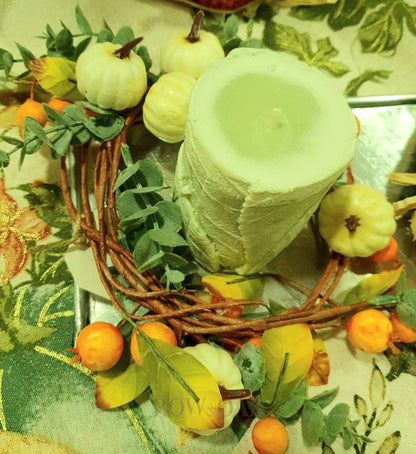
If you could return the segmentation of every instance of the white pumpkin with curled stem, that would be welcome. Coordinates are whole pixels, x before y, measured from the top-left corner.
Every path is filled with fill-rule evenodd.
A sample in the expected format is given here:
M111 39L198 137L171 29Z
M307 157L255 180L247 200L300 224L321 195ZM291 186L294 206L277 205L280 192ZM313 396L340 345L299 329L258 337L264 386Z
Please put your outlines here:
M250 391L245 389L243 385L240 370L233 361L231 355L223 349L206 343L202 343L191 347L185 347L183 350L193 356L205 366L213 376L218 384L223 400L224 424L220 430L229 427L240 408L240 401L251 396ZM217 430L211 430L193 431L202 435L213 435ZM210 409L202 407L201 411L210 411Z
M318 216L320 233L332 250L348 257L368 257L387 246L396 229L396 224L393 207L381 192L364 184L347 184L339 187L324 197L321 203Z
M153 134L161 140L168 143L176 143L183 140L185 131L185 124L192 90L196 81L193 77L185 73L177 72L172 72L161 76L156 83L151 86L146 96L143 108L143 121L146 128Z
M163 73L178 72L186 73L197 79L212 63L225 57L223 48L217 36L209 32L200 29L201 21L204 15L203 11L198 11L194 19L190 33L182 31L174 35L162 45L160 53L160 68Z
M85 50L80 56L77 62L76 69L77 87L80 93L90 102L102 108L119 111L136 106L140 101L147 89L147 76L145 64L138 54L131 51L143 38L137 38L121 47L110 42L97 43Z

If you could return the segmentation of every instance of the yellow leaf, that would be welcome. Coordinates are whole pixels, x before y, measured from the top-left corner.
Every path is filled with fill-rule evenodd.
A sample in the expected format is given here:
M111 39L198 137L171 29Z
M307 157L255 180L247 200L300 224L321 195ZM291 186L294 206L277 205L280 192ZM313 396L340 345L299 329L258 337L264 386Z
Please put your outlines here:
M70 100L83 99L77 89L76 75L75 74L76 63L59 57L44 57L30 61L28 65L31 72L41 87L52 95Z
M214 296L218 296L224 298L229 298L235 300L253 300L258 298L263 288L262 281L259 279L253 279L243 280L239 282L231 283L231 282L242 278L240 275L216 273L218 274L209 274L202 277L202 285L208 289Z
M109 409L118 407L127 404L136 398L148 388L148 382L144 371L135 363L129 361L131 359L127 345L124 350L123 355L117 365L107 371L99 372L96 377L95 396L96 407L102 409Z
M188 430L208 430L219 429L224 426L224 409L222 397L217 383L214 377L205 366L193 356L180 348L155 339L150 340L154 344L154 349L140 336L138 341L143 367L153 394L156 405L162 408L169 419L178 426ZM167 364L186 384L196 396L197 400L182 385L175 377L166 365Z
M349 305L370 300L375 297L384 293L396 284L404 268L402 264L400 267L390 270L386 270L363 279L347 293L343 303L345 305Z
M268 329L263 333L260 349L265 361L266 375L264 384L261 389L262 402L267 406L274 407L287 399L294 390L306 376L310 368L313 357L313 342L310 329L304 324L295 324L286 326ZM284 369L285 359L286 355L288 359L285 371Z
M320 337L313 337L313 357L312 364L306 378L306 384L309 386L317 386L324 385L328 383L328 378L330 370L330 364L329 357L327 353L326 348L323 341Z

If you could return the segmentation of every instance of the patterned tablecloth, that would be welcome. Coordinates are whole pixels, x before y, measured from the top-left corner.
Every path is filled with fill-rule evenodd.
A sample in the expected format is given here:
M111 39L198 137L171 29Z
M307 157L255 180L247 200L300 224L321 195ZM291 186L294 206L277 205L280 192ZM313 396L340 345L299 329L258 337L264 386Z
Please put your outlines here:
M198 437L178 429L155 408L147 393L134 402L120 409L105 411L97 409L94 402L94 375L79 365L70 363L70 354L65 351L73 342L74 317L72 276L66 265L64 254L72 236L72 226L61 196L58 161L52 161L46 149L27 157L19 171L18 156L13 155L9 166L0 173L0 453L77 453L81 454L186 453L224 453L247 454L252 450L249 432L233 427L209 437ZM237 34L243 41L247 39L247 24L253 25L250 38L262 39L265 47L289 53L330 75L345 96L402 95L416 94L416 0L339 0L334 4L277 9L276 2L267 2L275 8L273 15L269 7L263 7L253 23L239 16ZM372 355L361 353L348 347L343 330L323 334L331 365L328 385L307 390L312 395L339 388L339 392L331 405L342 402L350 405L350 419L358 421L357 432L372 440L348 450L357 454L411 454L415 452L416 366L415 350L410 347L393 359L384 354ZM182 3L156 0L81 0L77 2L69 0L2 0L0 4L0 47L18 56L17 42L39 56L44 52L44 41L37 38L44 32L46 23L58 31L62 21L70 30L77 30L74 9L78 3L94 30L100 30L103 18L114 30L126 24L141 36L153 59L153 73L159 73L158 51L161 43L174 32L188 28L193 10ZM13 120L17 107L27 96L26 88L8 84L0 87L0 130L18 136ZM341 436L331 447L304 447L299 421L289 427L289 454L344 452ZM389 162L390 147L415 151L416 116L406 116L393 119L399 130L405 124L406 143L398 144L399 137L385 137L386 162ZM414 249L407 234L406 253L411 260ZM0 143L0 149L7 150L10 145ZM0 70L4 63L0 52ZM399 227L406 233L407 224Z

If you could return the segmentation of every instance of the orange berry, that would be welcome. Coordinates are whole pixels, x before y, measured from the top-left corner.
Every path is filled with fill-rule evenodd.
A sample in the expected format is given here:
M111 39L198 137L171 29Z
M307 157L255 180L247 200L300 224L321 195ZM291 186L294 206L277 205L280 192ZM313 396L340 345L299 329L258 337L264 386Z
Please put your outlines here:
M390 316L390 320L393 327L393 341L397 342L410 343L416 342L416 329L412 328L401 321L397 313L398 312L392 312Z
M252 344L260 348L261 338L261 336L251 337L247 342L247 344Z
M393 328L389 318L385 314L378 310L374 309L367 309L356 313L350 317L346 327L348 339L355 348L367 353L379 353L387 349L390 345Z
M369 257L375 262L378 263L384 263L397 260L398 250L398 244L394 237L391 237L388 245L384 248L376 252Z
M288 435L285 426L280 421L273 417L266 417L258 420L254 425L252 429L252 441L255 448L259 454L283 454L287 449L289 440L288 439Z
M42 104L38 102L31 98L28 98L24 103L20 105L16 112L16 123L19 128L20 133L22 133L24 120L26 117L30 117L37 121L42 127L46 125L47 121L47 117Z
M76 354L73 361L80 361L86 367L94 371L102 371L107 370L114 366L119 360L122 354L124 346L124 340L118 328L109 323L99 321L90 324L83 328L77 337L75 349L68 349Z
M65 107L71 104L72 104L72 102L61 98L53 98L48 102L48 106L52 108L58 112L61 114Z
M151 338L155 339L177 346L177 339L174 331L167 325L161 322L157 321L150 321L137 326L140 329ZM140 358L140 354L137 341L137 331L134 331L131 339L130 348L132 357L135 362L139 365L141 365Z

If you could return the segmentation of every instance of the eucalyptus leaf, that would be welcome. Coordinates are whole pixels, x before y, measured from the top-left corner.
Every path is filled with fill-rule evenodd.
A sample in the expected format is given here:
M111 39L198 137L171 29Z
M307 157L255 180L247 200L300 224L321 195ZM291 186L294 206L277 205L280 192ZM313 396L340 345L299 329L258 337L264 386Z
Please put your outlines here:
M168 230L158 228L156 229L152 229L148 231L149 237L155 242L163 246L173 247L182 246L186 246L187 244L186 240L179 234L175 232Z
M309 399L311 401L315 403L321 407L322 409L329 405L335 398L338 394L339 390L339 386L330 390L325 391Z
M90 25L87 19L81 9L79 5L75 5L75 15L77 24L81 32L85 35L87 35L91 36L92 34L92 30Z
M97 35L97 43L108 42L112 42L114 36L112 32L106 29L102 29Z
M167 200L163 200L156 203L156 207L158 208L158 214L156 215L156 219L160 228L171 231L178 232L182 227L182 216L181 211L178 205L171 201Z
M307 447L311 447L317 445L322 438L324 430L324 416L321 407L317 404L311 401L306 401L302 411L301 424L302 435L304 442Z
M13 56L11 53L4 49L0 49L0 70L3 70L5 74L5 80L7 80L14 62Z
M401 321L412 328L416 329L416 289L410 289L405 291L396 307L397 313Z
M239 18L235 14L231 14L226 19L224 24L222 38L224 43L230 40L236 36L238 32L239 26Z
M149 270L158 266L162 264L165 253L163 250L159 250L156 254L154 254L147 259L146 261L142 262L142 264L138 266L138 270L139 272L143 272ZM166 269L166 274L169 270L170 269Z
M56 36L55 42L56 50L59 52L65 52L72 48L73 42L73 37L71 32L67 28L63 28Z
M34 119L28 116L24 120L23 124L24 138L36 136L41 142L51 147L52 145L47 136L44 130L40 124ZM26 145L26 139L25 142Z
M124 119L120 115L114 114L100 115L90 118L84 123L88 130L93 136L99 140L104 141L110 140L119 134L122 130L124 126Z
M19 147L23 146L23 141L14 137L8 136L0 136L0 139L5 142L9 144L14 146Z
M51 139L51 149L52 157L55 158L64 156L68 149L71 143L72 137L72 131L69 129L62 129L62 130L55 132Z
M174 270L169 268L165 268L165 272L160 279L162 283L165 283L167 288L170 288L170 284L178 284L183 282L185 278L186 277L184 273L178 270Z
M332 408L325 419L324 431L323 436L323 441L328 445L333 444L337 437L344 429L347 426L349 413L349 406L344 403L339 403Z
M26 67L28 67L28 62L35 59L36 58L32 52L25 47L17 43L15 43L17 47L22 58L23 62Z
M50 122L56 125L68 125L69 123L66 118L57 111L49 106L45 103L43 103L44 110L47 117Z
M88 131L82 124L77 124L79 125L71 125L71 127L70 128L73 136L72 137L71 144L74 145L79 145L83 144L87 142L91 139L91 137Z
M265 378L265 371L264 360L259 348L252 344L245 344L237 353L234 357L233 360L240 370L244 387L252 391L253 392L259 390L264 382Z
M290 396L290 397L277 407L274 413L276 417L281 418L288 419L294 416L300 411L304 404L306 399L306 393L307 389L306 382L302 381L299 385Z
M120 28L120 29L115 35L112 41L113 43L123 45L133 40L135 37L134 33L131 27L127 26L124 26Z
M144 270L143 267L151 258L160 252L160 249L157 244L153 241L151 239L147 232L138 240L135 246L133 253L133 258L135 263L139 270Z
M92 39L91 37L87 37L78 43L74 50L73 60L77 61L79 57L86 49L90 43Z
M150 207L143 209L138 210L131 215L127 217L121 219L119 226L122 230L127 231L132 228L134 228L144 223L150 215L156 213L159 209L155 206L150 206Z
M147 47L143 46L139 46L137 53L141 58L145 64L146 70L149 70L151 68L152 64L152 60L151 58L148 50Z
M114 184L113 191L117 190L121 186L128 180L136 174L139 169L141 165L141 161L137 161L137 162L120 171Z

